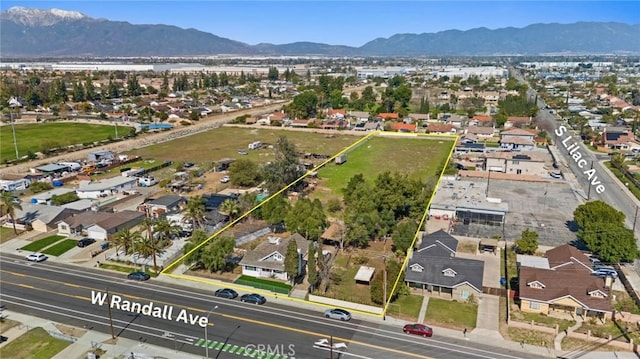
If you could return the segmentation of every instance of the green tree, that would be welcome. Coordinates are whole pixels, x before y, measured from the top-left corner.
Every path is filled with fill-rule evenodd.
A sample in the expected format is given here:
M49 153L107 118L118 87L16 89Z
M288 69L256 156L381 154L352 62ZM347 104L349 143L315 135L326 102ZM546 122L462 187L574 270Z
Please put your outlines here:
M91 78L87 78L85 81L85 86L86 100L87 100L91 101L96 99L97 98L97 94Z
M84 87L81 82L77 81L73 83L73 90L72 97L74 102L80 102L85 101L86 98L85 93Z
M312 240L316 240L319 239L326 225L326 215L324 212L321 202L316 198L313 202L306 198L300 198L291 209L285 218L286 227L291 232L305 233L305 238Z
M4 216L4 215L8 215L11 221L15 235L18 235L17 229L15 224L16 220L15 216L16 214L16 210L22 210L21 204L14 202L14 195L10 192L2 192L0 195L0 214Z
M312 292L317 285L319 280L319 277L317 265L316 251L315 247L317 242L313 242L309 245L307 265L308 269L308 281L311 287Z
M535 253L538 247L538 238L539 236L537 232L529 229L524 229L526 230L522 231L520 239L516 240L515 244L519 253L531 255Z
M129 76L127 83L127 92L129 96L140 96L142 93L141 87L138 81L137 76L135 73L133 75Z
M387 294L386 298L388 302L394 301L397 297L400 289L404 282L404 273L399 263L393 260L386 260L387 281L386 285L387 291L386 289ZM377 270L370 284L370 293L372 302L381 305L385 305L383 296L385 283L384 282L384 274L383 270ZM396 279L398 284L394 289Z
M260 169L256 162L248 159L240 159L230 164L228 171L231 178L231 182L236 185L249 187L254 186L260 183L262 174Z
M195 196L190 199L187 203L187 207L184 216L185 220L190 221L194 228L201 228L204 224L206 220L205 215L206 211L204 199L200 196Z
M195 229L183 248L185 256L186 254L185 261L188 264L195 264L198 266L202 266L202 264L203 244L208 238L205 231L201 229Z
M278 67L269 67L267 78L271 81L275 81L278 80L279 76L279 72L277 68ZM287 70L288 72L288 69Z
M313 91L308 90L298 95L294 98L292 103L288 106L287 111L293 119L306 119L311 118L316 116L317 112L317 108L319 101L317 94Z
M194 121L199 121L200 119L200 115L196 110L192 110L189 114L189 120Z
M123 246L125 249L125 253L129 254L131 250L132 255L134 250L134 248L136 243L140 243L142 238L141 232L136 231L132 231L129 229L123 229L116 233L114 237L116 245L116 253L118 253L118 246Z
M417 224L412 220L406 219L398 222L392 235L393 243L396 251L400 251L405 254L412 244L418 229Z
M271 225L275 225L284 222L285 219L290 210L290 204L285 199L282 195L278 195L264 203L260 208L261 215L263 219L267 221Z
M60 195L52 195L51 200L52 204L58 206L77 201L79 198L76 192L70 192Z
M237 214L239 213L240 209L240 208L236 200L228 199L227 198L220 206L218 210L219 213L225 216L229 217L229 221L232 222Z
M228 261L228 256L233 253L235 246L235 241L233 237L225 236L219 236L205 246L205 248L203 252L201 261L206 269L212 272L224 271L227 267Z
M297 245L297 241L293 238L290 238L286 251L284 262L284 269L288 276L289 280L293 283L298 276L299 272L299 254Z
M586 228L592 224L602 222L623 225L625 220L625 216L623 212L619 211L602 201L591 201L577 207L574 211L574 219L579 228Z
M274 193L297 180L304 174L304 170L299 162L298 153L294 144L287 139L287 137L281 136L274 145L274 153L275 157L273 161L266 165L264 168L263 176L265 181L265 186L270 193Z

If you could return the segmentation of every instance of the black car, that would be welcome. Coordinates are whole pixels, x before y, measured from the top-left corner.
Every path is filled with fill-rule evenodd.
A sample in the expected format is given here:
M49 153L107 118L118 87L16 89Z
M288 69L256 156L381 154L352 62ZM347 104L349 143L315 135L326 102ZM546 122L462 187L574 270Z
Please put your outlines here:
M79 240L77 244L78 247L85 247L95 242L95 240L91 238L84 238L80 240Z
M238 294L235 290L228 288L222 288L224 289L219 289L214 292L215 296L230 299L235 299L238 295Z
M133 272L128 274L127 278L130 280L143 281L150 279L150 275L144 272L142 272L136 271L138 272Z
M241 296L240 299L243 302L251 303L260 305L266 303L266 298L259 294L253 293L251 294L246 294Z

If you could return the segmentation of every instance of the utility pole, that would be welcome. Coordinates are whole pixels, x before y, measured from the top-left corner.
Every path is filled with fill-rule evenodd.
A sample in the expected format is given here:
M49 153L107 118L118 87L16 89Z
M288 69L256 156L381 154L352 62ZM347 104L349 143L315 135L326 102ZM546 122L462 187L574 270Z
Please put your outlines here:
M490 176L491 172L490 168L486 169L488 170L487 183L485 194L486 197L488 197L489 188L490 180Z
M14 146L15 150L16 157L16 161L20 159L18 149L16 136L14 124L13 115L13 110L12 112L13 106L10 105L10 121L12 130Z
M387 296L387 277L386 256L383 256L384 269L383 270L383 316L383 320L386 320L386 316Z
M635 233L637 218L638 213L638 209L639 209L637 205L636 208L634 216L633 227L633 228L632 232Z
M329 347L330 345L330 359L333 359L333 338L334 337L330 336Z
M590 199L591 185L589 182L590 181L587 181L588 189L587 201L591 200ZM591 169L593 169L593 166L594 162L592 159L591 164Z
M108 288L106 288L107 298L107 304L110 327L110 330L112 338L112 339L116 339L116 337L114 331L112 313L110 303L111 300Z

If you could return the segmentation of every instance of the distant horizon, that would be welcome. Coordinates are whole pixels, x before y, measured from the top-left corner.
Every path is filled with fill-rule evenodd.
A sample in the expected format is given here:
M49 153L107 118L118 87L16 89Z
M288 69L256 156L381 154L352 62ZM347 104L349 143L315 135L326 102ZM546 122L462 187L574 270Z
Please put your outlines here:
M0 5L0 12L16 6L46 10L55 9L79 12L91 18L150 25L159 24L202 31L221 37L253 45L261 43L286 44L297 42L309 42L359 47L378 38L387 38L399 34L411 34L434 33L451 30L464 31L479 28L498 29L511 27L522 28L536 24L571 24L579 22L615 22L630 25L640 24L640 1L435 1L307 1L228 1L206 0L180 1L146 0L134 1L120 0L88 1L3 1Z

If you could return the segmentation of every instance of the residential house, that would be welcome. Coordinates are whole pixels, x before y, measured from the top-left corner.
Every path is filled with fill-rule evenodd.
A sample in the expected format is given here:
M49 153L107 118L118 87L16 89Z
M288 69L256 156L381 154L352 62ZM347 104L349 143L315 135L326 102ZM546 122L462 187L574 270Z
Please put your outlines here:
M602 136L602 145L607 148L611 150L616 150L629 151L635 148L639 148L640 144L635 140L635 136L633 134L630 130L626 128L616 127L605 127Z
M336 130L345 128L347 124L347 121L343 119L326 119L325 121L324 119L320 125L321 130L322 129L331 129Z
M291 122L290 126L293 127L302 128L306 128L312 126L314 123L315 125L315 119L298 119L291 121Z
M475 135L478 140L486 140L494 137L496 131L493 127L489 127L471 126L464 132L467 134Z
M30 202L36 204L40 204L51 205L53 196L59 196L64 195L71 192L76 192L72 189L66 188L57 188L52 190L38 193L32 196Z
M522 129L515 128L501 132L500 137L500 147L502 150L521 151L529 151L535 149L535 145L534 138L537 134L533 131Z
M533 153L523 154L515 154L511 152L495 152L485 154L483 168L493 172L500 172L510 174L549 177L549 171L545 166L545 162L543 158L541 158Z
M462 140L458 141L454 149L454 154L486 154L486 147L484 143L467 142Z
M426 129L426 132L432 134L440 134L453 135L457 134L458 130L459 129L450 124L429 124Z
M537 257L532 261L528 256L519 256L518 268L520 308L523 312L538 313L549 315L570 313L574 315L604 319L611 318L613 309L612 304L611 286L613 277L601 278L592 275L592 266L587 256L571 245L567 244L546 251L546 258Z
M137 187L138 179L137 177L130 177L118 176L116 177L110 178L95 182L89 181L80 181L79 187L76 190L78 197L82 199L95 199L114 194L120 191L131 189Z
M484 266L484 261L456 257L458 240L443 230L424 235L418 249L412 252L408 261L405 276L405 281L410 287L433 296L462 301L468 300L473 295L477 297L482 293Z
M295 233L287 238L273 237L269 237L268 241L262 243L254 249L247 252L242 259L239 264L242 268L242 274L254 277L262 277L273 278L281 280L291 280L285 271L285 267L284 263L288 246L290 241L295 241L297 245L299 260L299 275L303 274L305 270L309 246L311 242L307 240L299 234Z
M531 125L532 121L532 117L514 116L509 116L506 121L504 125L505 130L506 129L513 128L526 128Z
M402 132L416 132L417 128L418 127L414 124L407 124L403 122L396 122L392 123L391 128L393 131Z
M398 120L399 116L399 114L397 113L381 113L376 116L384 120Z
M368 112L362 111L349 111L348 115L354 119L355 119L356 123L361 123L368 122L369 120L370 115Z
M187 199L181 196L175 195L165 195L145 203L141 206L141 210L145 212L149 216L153 218L158 218L162 217L166 215L178 213L182 208L186 205Z
M41 232L48 232L55 229L57 225L57 222L73 215L79 211L58 206L53 206L34 204L22 204L22 209L15 209L15 213L16 227L22 229L26 226L30 225L34 231ZM4 227L14 227L7 215Z
M344 119L346 116L346 110L342 109L329 109L328 111L327 109L327 114L330 119L339 120Z
M472 119L468 122L469 126L490 127L494 127L495 124L492 116L484 115L476 115L472 117Z
M74 216L66 218L57 222L58 233L62 235L73 236L86 236L98 240L106 240L119 231L126 229L130 229L141 223L146 217L144 213L137 211L124 210L116 213L87 211L80 213Z
M367 131L365 132L371 131L375 131L382 130L382 125L378 122L362 122L355 124L352 129L355 131Z

